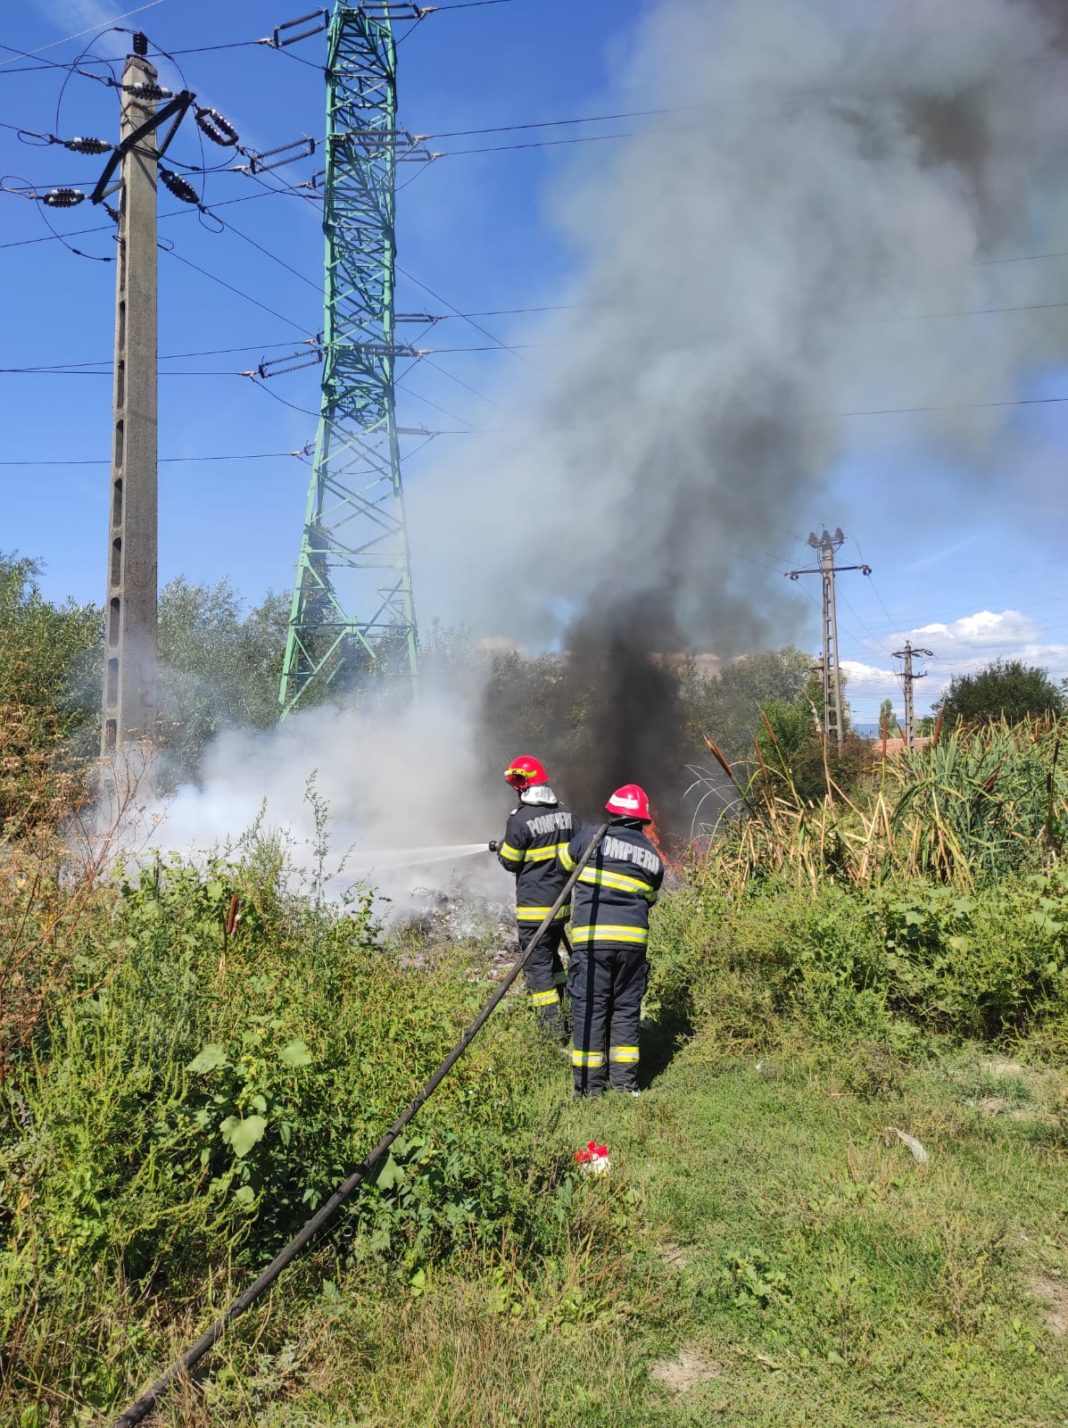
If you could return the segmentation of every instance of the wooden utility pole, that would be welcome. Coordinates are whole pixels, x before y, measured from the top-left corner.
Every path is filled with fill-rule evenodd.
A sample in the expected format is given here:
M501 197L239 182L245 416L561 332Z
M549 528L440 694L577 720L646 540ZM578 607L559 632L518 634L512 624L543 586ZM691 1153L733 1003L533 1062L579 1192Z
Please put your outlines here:
M913 655L933 657L933 652L928 649L913 646L906 639L903 650L893 653L893 658L903 660L902 676L904 689L904 737L906 748L911 749L914 745L914 694L913 689L914 681L927 675L925 671L913 671Z
M145 776L157 719L156 672L157 636L157 140L152 128L123 151L118 215L112 459L109 494L108 567L101 751L105 760L104 791L114 806L123 802L134 782ZM121 95L121 141L125 141L156 114L156 100L142 96L158 92L156 68L147 60L144 36L134 35L134 52L126 58Z
M872 568L866 565L835 566L835 556L846 538L840 527L831 535L824 527L821 536L811 532L807 542L819 554L820 566L786 572L790 579L795 581L803 574L819 574L822 582L822 647L819 667L823 699L823 734L826 741L840 746L844 731L844 726L838 645L835 578L840 571L859 570L869 576Z

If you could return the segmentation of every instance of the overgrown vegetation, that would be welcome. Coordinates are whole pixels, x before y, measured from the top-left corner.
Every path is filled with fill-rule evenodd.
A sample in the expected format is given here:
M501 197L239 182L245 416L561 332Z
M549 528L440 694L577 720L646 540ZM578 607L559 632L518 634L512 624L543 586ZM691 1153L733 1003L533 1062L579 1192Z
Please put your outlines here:
M228 1336L201 1381L180 1386L161 1411L168 1425L551 1425L840 1425L1061 1428L1068 1389L1068 1219L1063 1192L1068 1132L1068 880L1061 857L1068 826L1063 719L939 727L927 747L882 759L870 745L830 758L815 735L805 672L789 650L712 676L680 670L691 737L709 735L707 770L735 807L684 861L654 917L653 975L643 1036L644 1098L571 1105L566 1067L538 1037L523 996L511 997L334 1229ZM339 906L287 875L285 846L259 831L207 868L166 860L115 874L105 842L81 845L69 821L80 796L74 668L96 660L97 612L42 602L30 566L8 566L0 590L4 827L0 865L0 1423L26 1428L98 1421L186 1345L354 1166L448 1048L492 985L494 934L446 946L428 932L382 937L359 890ZM248 720L268 719L281 606L245 616L224 589L176 592L175 632L202 623ZM193 683L184 686L186 759L215 726ZM572 1156L592 1135L608 1143L614 1168L604 1178L583 1177ZM506 659L499 667L501 708L523 684ZM551 665L539 717L556 718Z
M927 1422L936 1403L942 1423L1051 1424L1066 1381L1059 1290L1068 1280L1063 1191L1068 1122L1068 884L1057 855L1066 815L1056 726L949 735L888 767L867 801L790 802L787 768L748 789L755 812L693 865L657 911L645 1062L654 1087L643 1101L570 1107L565 1067L538 1038L522 998L511 1000L329 1236L227 1340L202 1387L185 1386L163 1409L167 1424L571 1424L692 1425L720 1412L754 1424ZM104 1414L175 1353L270 1256L362 1155L449 1045L490 986L485 947L376 939L364 900L332 908L314 887L283 891L284 849L258 836L233 861L197 871L175 860L106 884L96 875L3 879L5 966L26 965L25 946L57 946L63 975L42 962L33 1014L9 1029L0 1105L0 1420L38 1428ZM608 1141L615 1165L604 1181L583 1179L571 1156L593 1134ZM982 816L953 814L979 790L997 803ZM918 1166L900 1132L931 1159Z

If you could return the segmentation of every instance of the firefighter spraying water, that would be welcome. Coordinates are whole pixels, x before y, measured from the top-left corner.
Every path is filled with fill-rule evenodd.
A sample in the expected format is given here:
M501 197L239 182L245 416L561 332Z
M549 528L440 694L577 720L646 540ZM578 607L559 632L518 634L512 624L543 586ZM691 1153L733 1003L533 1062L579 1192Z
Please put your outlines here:
M549 776L541 761L531 756L514 758L503 777L519 794L519 804L509 815L503 840L489 843L504 868L516 876L516 916L520 951L524 950L568 879L558 859L575 833L572 814L560 801L549 783ZM562 1002L565 975L560 952L570 908L566 904L559 909L552 924L524 968L524 977L534 1006L546 1031L563 1044L567 1041Z

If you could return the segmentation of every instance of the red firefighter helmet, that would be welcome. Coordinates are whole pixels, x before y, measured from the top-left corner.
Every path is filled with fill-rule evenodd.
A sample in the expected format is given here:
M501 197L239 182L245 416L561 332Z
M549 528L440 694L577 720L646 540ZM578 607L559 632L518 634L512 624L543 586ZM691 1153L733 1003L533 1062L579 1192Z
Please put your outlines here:
M638 784L627 784L616 790L605 805L606 811L614 815L637 819L643 822L652 822L652 817L646 792Z
M543 764L536 757L523 755L515 758L503 774L507 783L521 792L531 786L549 783L549 776Z

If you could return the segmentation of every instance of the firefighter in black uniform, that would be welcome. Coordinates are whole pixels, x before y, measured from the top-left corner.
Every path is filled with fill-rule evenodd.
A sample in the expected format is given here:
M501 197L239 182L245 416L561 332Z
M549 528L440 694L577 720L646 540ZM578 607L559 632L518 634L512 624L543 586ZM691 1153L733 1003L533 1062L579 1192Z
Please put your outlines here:
M520 951L524 950L568 879L559 860L574 832L573 816L549 786L549 776L541 762L530 756L520 756L505 770L505 780L519 792L520 804L510 813L502 842L490 845L504 868L516 875L516 914ZM566 1033L562 1009L563 990L566 979L560 953L570 906L563 905L524 968L524 975L534 1008L547 1032L566 1045Z
M608 1084L620 1092L637 1094L641 1003L648 977L647 953L649 910L657 897L664 871L661 858L643 831L651 819L647 795L638 785L624 785L605 804L610 817L608 832L583 870L573 890L572 954L568 982L573 1022L572 1057L575 1095L598 1097ZM574 869L588 843L588 830L573 838L561 854L561 866L568 874Z

